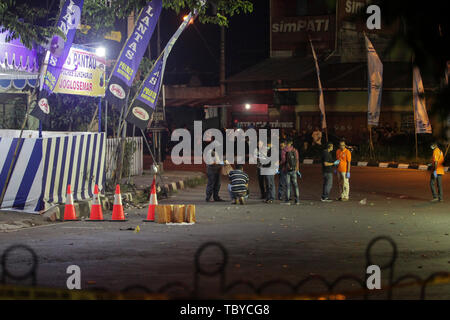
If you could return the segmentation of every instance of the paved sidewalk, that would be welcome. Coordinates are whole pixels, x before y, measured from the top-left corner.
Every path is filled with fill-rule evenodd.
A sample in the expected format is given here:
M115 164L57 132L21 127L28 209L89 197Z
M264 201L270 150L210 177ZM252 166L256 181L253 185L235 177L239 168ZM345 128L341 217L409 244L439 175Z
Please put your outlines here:
M176 191L184 188L193 182L201 183L205 179L206 175L202 172L188 171L173 171L164 171L160 176L158 175L156 176L157 180L157 185L160 189L163 186L167 188L170 191ZM150 171L144 171L144 175L131 177L131 182L135 184L137 188L142 190L151 186L153 180L153 176ZM126 182L127 179L122 179L122 182ZM160 179L160 178L162 178L162 184Z
M41 215L35 214L25 213L17 211L0 210L0 232L9 232L18 230L23 228L36 227L41 225L45 225L51 223L45 220Z
M51 215L51 212L45 215L34 214L26 213L18 211L0 210L0 232L7 232L16 231L25 228L35 227L49 224L57 222L47 218ZM206 175L202 172L184 171L165 171L161 176L163 182L162 184L158 175L157 180L158 192L160 191L162 185L171 192L183 189L190 186L195 186L204 183ZM148 189L151 185L153 178L149 171L145 171L144 175L131 177L130 181L136 185L138 190ZM83 212L81 212L81 208L77 209L79 214L87 217L89 214L89 204L84 206ZM128 195L124 193L122 195L123 199L127 199ZM59 212L59 218L64 213L61 208ZM122 183L126 183L127 178L122 179Z

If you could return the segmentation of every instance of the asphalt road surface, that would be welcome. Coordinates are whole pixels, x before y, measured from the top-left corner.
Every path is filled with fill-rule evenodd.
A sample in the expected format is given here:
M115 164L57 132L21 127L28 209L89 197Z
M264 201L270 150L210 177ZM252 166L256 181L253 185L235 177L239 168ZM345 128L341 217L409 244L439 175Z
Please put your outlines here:
M299 180L301 205L263 204L260 199L254 170L251 170L251 198L245 206L229 204L225 177L222 182L221 196L228 201L205 203L205 186L182 190L160 204L196 203L197 224L187 226L173 226L142 222L147 210L126 210L128 221L123 223L101 222L68 222L36 227L0 234L0 253L13 244L24 244L33 248L38 256L37 285L66 288L66 268L73 263L81 268L82 289L101 287L117 291L131 285L141 285L156 290L170 281L181 281L192 289L194 281L194 254L203 243L210 241L220 242L227 250L228 260L224 270L226 286L239 278L250 281L256 286L273 279L283 279L295 284L309 275L321 275L331 282L342 274L352 274L364 279L366 268L365 250L371 239L381 235L390 237L396 242L398 252L393 271L394 280L405 274L414 274L424 279L434 272L450 270L450 175L444 176L444 194L449 200L443 203L430 203L429 172L414 170L371 168L352 168L350 202L320 203L321 183L321 166L302 166L303 179ZM18 251L8 256L6 267L17 275L30 269L31 262L28 253ZM383 266L391 260L392 248L387 241L380 241L371 250L371 263ZM203 269L211 271L220 267L222 257L218 249L208 248L199 259ZM210 278L199 276L199 291L209 297L219 295L220 280L218 276ZM450 299L450 283L429 286L426 293L428 298ZM420 293L418 285L394 290L393 298L418 298ZM314 281L300 288L299 293L324 292L322 284ZM263 294L287 294L292 293L280 284L264 289ZM358 290L358 286L347 280L337 287L336 291ZM382 288L386 288L390 270L381 270ZM229 293L251 293L250 289L240 285ZM332 196L336 198L337 185L335 180ZM387 298L383 291L373 298ZM132 231L139 225L140 232Z

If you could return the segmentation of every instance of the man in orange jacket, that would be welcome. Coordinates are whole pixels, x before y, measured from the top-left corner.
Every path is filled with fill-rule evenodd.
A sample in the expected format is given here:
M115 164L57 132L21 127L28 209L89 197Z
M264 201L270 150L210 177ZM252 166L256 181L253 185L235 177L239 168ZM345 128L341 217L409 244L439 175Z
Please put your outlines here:
M336 160L340 161L337 169L337 173L340 193L340 197L336 200L343 201L349 201L349 194L350 188L349 181L350 177L351 157L351 153L346 147L346 143L342 140L339 144L339 148L336 152Z
M443 196L442 177L444 174L444 156L442 151L438 147L437 143L433 143L430 148L433 150L432 161L432 172L430 180L430 185L433 198L431 201L434 202L440 201L443 202ZM436 191L436 183L438 188L438 194ZM439 197L438 195L439 192Z

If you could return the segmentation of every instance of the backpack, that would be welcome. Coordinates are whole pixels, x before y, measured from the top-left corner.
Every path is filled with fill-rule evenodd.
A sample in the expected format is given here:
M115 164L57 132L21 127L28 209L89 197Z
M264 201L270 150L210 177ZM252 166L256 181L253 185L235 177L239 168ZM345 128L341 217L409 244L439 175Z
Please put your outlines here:
M296 169L297 161L296 156L295 149L292 149L292 150L286 153L286 167L287 171L293 171Z

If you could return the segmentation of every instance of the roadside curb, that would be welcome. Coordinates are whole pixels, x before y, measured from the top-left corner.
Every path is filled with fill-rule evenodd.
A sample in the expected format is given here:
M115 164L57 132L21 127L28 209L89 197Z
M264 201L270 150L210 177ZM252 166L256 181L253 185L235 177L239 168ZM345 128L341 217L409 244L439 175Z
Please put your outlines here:
M179 180L175 182L167 183L162 187L170 192L177 192L175 191L186 189L189 181L200 180L205 178L205 176L203 173L188 178ZM157 186L157 193L161 192L161 186Z
M431 171L431 168L426 165L420 164L397 163L391 162L383 162L363 161L352 161L351 164L352 166L365 167L375 167L384 168L407 169L414 169L424 171ZM305 159L301 162L304 164L321 164L321 160L309 159ZM449 167L445 167L444 170L445 172L449 172Z

